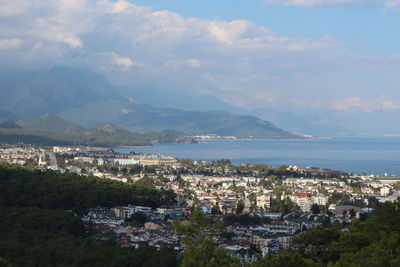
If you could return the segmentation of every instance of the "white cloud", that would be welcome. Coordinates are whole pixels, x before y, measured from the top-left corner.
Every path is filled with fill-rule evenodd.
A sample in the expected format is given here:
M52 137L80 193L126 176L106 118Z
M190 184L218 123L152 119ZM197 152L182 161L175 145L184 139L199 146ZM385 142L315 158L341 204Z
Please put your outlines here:
M385 9L395 9L399 7L400 7L400 0L391 0L387 1L385 5Z
M116 65L120 65L124 67L129 68L133 66L134 64L134 62L128 57L119 57L114 60L114 62Z
M137 62L133 60L129 57L115 57L113 61L114 64L121 67L123 69L121 70L127 71L131 70L132 67L143 67L143 64Z
M247 105L251 108L255 106L287 105L289 99L313 99L318 96L323 104L337 95L337 91L341 91L340 98L363 94L360 90L340 85L332 85L340 75L356 72L361 80L367 80L383 65L388 73L399 73L399 63L395 58L384 60L363 57L352 52L347 45L329 34L315 38L291 37L278 34L265 27L259 26L247 20L224 21L216 19L185 18L171 11L153 11L147 7L139 6L127 1L97 0L44 0L37 2L29 0L7 1L0 1L0 46L15 50L0 50L1 68L10 68L43 67L56 64L67 65L86 65L107 75L113 82L143 84L162 87L203 92L218 96L234 104ZM327 3L345 4L350 1L304 1L292 2L288 1L280 3L292 3L313 5ZM381 79L384 83L390 79ZM332 77L324 78L331 73Z
M72 48L82 48L83 46L81 39L78 37L74 36L62 35L62 34L58 36L57 39L64 43L68 45Z
M100 61L103 66L103 69L110 69L109 66L115 66L117 67L124 72L130 71L132 68L137 67L144 67L144 64L140 63L136 61L132 58L128 56L124 57L119 55L115 52L103 52L105 53L100 53L93 56L102 60L100 60Z
M13 1L1 0L0 3L0 17L10 17L17 16L17 15L25 13L29 9L30 5L30 3L22 1L22 2L17 1Z
M118 1L113 4L111 11L111 13L122 13L127 11L132 6L130 2L122 0L123 1Z
M330 103L330 107L334 110L343 111L360 111L364 112L385 111L400 111L400 104L395 102L384 95L379 96L374 98L363 98L356 96L346 98L338 101L334 101Z
M189 68L197 68L201 66L201 62L199 60L195 59L173 59L175 60L171 60L165 63L163 66L164 69L170 69Z
M380 4L384 5L385 10L395 9L400 7L400 0L266 0L265 3L266 6L286 6L290 7L290 6L303 8L326 7L339 7L359 5L372 4Z
M20 39L0 39L0 50L13 50L17 49L21 46L22 42L22 40Z
M289 6L301 7L306 8L315 7L336 6L341 6L358 4L362 4L378 2L381 0L267 0L266 3L268 5Z

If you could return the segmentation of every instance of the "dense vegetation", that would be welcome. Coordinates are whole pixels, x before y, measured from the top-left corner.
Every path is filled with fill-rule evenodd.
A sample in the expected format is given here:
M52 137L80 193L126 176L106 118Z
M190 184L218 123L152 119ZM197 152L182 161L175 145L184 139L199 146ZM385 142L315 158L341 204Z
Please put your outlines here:
M332 225L325 227L319 227L309 230L295 240L294 244L298 247L298 251L287 251L273 257L264 259L252 265L252 267L289 266L297 267L306 266L367 266L373 267L388 266L400 266L400 202L386 203L382 210L378 211L369 219L363 222L355 219L348 231L343 231L339 225Z
M86 211L89 207L103 206L127 205L127 204L148 206L155 207L173 204L175 195L172 191L160 191L140 185L130 185L120 182L92 177L83 177L72 173L61 174L51 171L44 172L37 170L30 171L19 167L9 166L4 164L0 166L0 207L37 207L55 209L72 210L79 213Z
M43 145L85 145L111 147L116 146L132 146L151 145L152 142L167 143L180 142L178 137L168 133L157 133L151 132L142 134L138 133L134 133L120 129L113 133L107 132L100 128L94 128L82 134L76 134L64 133L34 129L8 128L0 128L0 142L9 143L25 143Z
M251 216L247 214L239 216L231 215L224 217L223 221L226 226L233 225L237 224L245 226L250 226L263 224L267 224L271 222L271 219L267 218L263 218L256 216Z
M2 116L7 116L0 110L0 142L13 143L24 143L44 145L79 145L112 146L131 146L150 145L153 143L175 143L190 142L192 139L165 132L155 132L137 133L122 129L112 125L107 125L89 128L85 128L54 115L48 114L34 120L24 120L14 121Z
M141 186L129 185L117 182L90 177L83 177L73 174L60 174L50 171L30 171L19 167L1 164L0 172L0 266L14 265L19 266L146 266L176 266L176 253L171 249L164 248L158 251L154 248L145 246L138 249L118 247L114 240L103 242L93 242L87 239L82 222L73 212L82 213L89 207L100 205L108 206L133 204L157 207L156 206L174 203L174 193L170 191L159 191Z
M230 257L227 251L221 247L217 247L217 242L211 236L219 232L223 229L223 223L221 222L212 223L200 210L195 210L192 215L189 221L185 223L182 223L174 220L173 225L176 232L181 238L181 243L187 248L182 255L182 259L180 265L182 267L237 267L241 266L240 262L238 259Z
M4 264L0 262L0 266L7 266L7 263L17 266L124 266L169 267L176 266L176 255L172 249L165 248L158 251L153 247L143 246L138 249L128 248L123 248L117 245L114 240L99 242L93 242L86 238L82 223L80 219L69 212L28 207L30 208L5 208L0 210L0 259L3 258Z

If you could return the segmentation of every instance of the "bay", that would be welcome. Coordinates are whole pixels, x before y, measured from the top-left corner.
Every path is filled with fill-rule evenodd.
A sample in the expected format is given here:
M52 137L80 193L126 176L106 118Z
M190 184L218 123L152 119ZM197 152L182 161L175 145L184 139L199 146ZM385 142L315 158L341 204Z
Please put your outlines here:
M116 151L121 152L128 153L132 151L141 153L166 155L181 158L196 160L205 160L209 161L221 159L230 159L234 165L245 163L265 164L276 167L283 165L296 165L302 167L311 166L345 171L355 173L363 173L379 175L400 175L400 137L337 137L326 139L288 140L216 140L206 141L196 144L167 144L169 145L158 144L151 147L135 147L115 148Z

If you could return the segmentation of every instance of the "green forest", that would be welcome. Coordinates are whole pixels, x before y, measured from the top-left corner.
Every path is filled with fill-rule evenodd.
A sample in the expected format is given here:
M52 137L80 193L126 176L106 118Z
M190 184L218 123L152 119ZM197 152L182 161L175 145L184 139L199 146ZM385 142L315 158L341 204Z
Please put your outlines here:
M357 219L353 219L352 225L347 229L337 224L333 224L323 227L312 228L293 240L297 250L286 251L275 256L265 258L251 265L251 267L280 267L284 266L291 267L321 266L336 267L358 267L367 266L371 267L394 266L400 266L400 202L391 203L387 202L382 209L372 213L366 221L361 221Z
M0 207L34 207L54 209L71 210L78 214L86 212L88 208L99 206L109 206L126 205L130 204L157 207L164 205L169 205L174 203L175 195L172 191L168 190L159 191L149 187L138 185L129 185L121 182L89 176L90 177L81 176L71 173L62 174L52 171L29 170L19 167L0 163Z
M94 129L87 133L81 134L75 134L41 130L33 129L25 129L17 128L9 129L0 127L0 142L9 143L25 143L51 146L52 145L85 145L109 147L118 146L137 146L150 145L154 142L165 143L170 143L177 142L177 140L186 141L186 139L177 137L177 136L167 133L161 132L160 133L150 132L142 134L129 132L124 130L120 130L116 133L108 134L106 132Z
M165 267L176 266L176 254L172 249L164 248L158 251L153 247L143 246L138 249L120 247L112 240L101 242L93 242L86 238L86 234L79 214L86 212L89 207L123 205L143 205L155 207L174 203L175 195L172 191L160 191L142 186L132 185L91 177L84 177L73 174L61 174L51 171L28 170L20 167L4 164L0 164L0 266L149 266L161 266Z

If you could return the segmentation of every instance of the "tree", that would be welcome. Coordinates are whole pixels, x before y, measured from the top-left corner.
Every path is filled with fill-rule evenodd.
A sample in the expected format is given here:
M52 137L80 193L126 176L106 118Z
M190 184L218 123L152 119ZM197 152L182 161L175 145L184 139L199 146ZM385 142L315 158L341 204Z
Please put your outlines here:
M212 207L212 211L211 209L212 214L222 214L221 210L220 209L218 204L214 204Z
M304 258L300 253L293 251L285 251L277 255L270 258L267 257L260 260L250 265L250 267L306 267L319 266L313 260Z
M237 208L236 213L238 214L242 213L244 209L244 205L243 201L239 201L237 205Z
M146 174L144 177L140 179L136 182L137 184L149 187L154 187L154 181L151 177L150 179Z
M319 214L320 212L320 208L318 204L314 203L311 208L312 213L315 214Z
M137 212L137 213L132 214L130 218L125 220L130 223L134 226L144 226L144 225L147 220L147 215L141 212Z
M112 240L94 242L88 239L82 220L75 214L81 214L87 211L87 208L98 205L107 206L132 204L157 207L163 204L168 204L176 196L171 190L159 191L136 185L129 185L119 182L70 174L61 174L51 171L29 171L20 167L0 163L0 266L96 266L173 267L177 265L176 254L173 249L162 248L158 251L154 247L142 246L138 249L121 247ZM66 210L74 210L74 213Z
M181 267L239 267L240 263L238 260L230 257L225 249L217 246L216 242L211 235L222 231L222 225L215 224L215 225L210 224L205 215L198 209L193 212L193 214L188 223L182 223L174 220L173 225L177 235L181 237L181 242L186 248L182 256Z
M349 195L344 193L335 192L331 194L328 201L331 204L335 204L339 205L352 204L351 200Z

